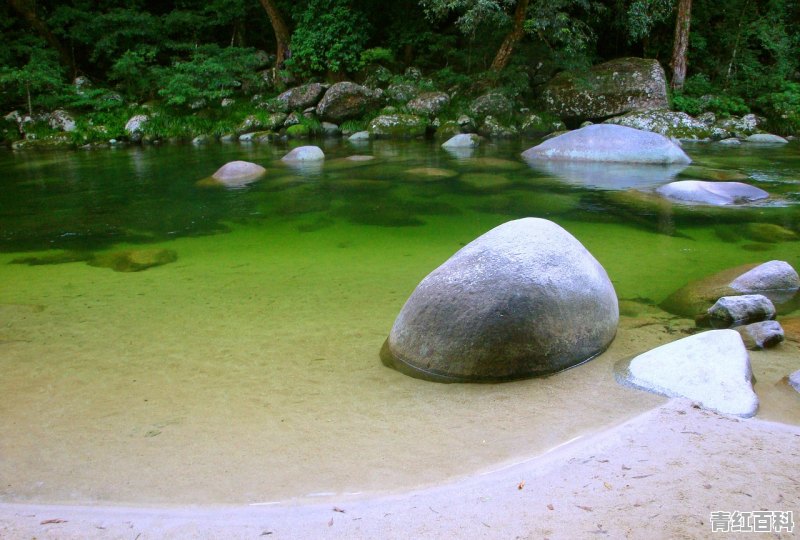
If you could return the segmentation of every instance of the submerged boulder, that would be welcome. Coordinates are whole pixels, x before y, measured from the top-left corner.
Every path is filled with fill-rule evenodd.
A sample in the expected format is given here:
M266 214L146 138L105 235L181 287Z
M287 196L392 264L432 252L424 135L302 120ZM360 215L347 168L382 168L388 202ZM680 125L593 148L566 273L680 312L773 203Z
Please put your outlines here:
M773 347L784 340L784 332L782 326L776 321L772 320L768 320L737 327L735 328L740 334L744 342L748 349L763 349Z
M542 102L547 112L566 120L573 121L576 125L585 120L597 120L636 110L665 109L669 107L667 96L666 77L663 69L656 59L620 58L594 66L588 72L562 72L547 83L542 94Z
M596 124L565 133L545 141L540 144L525 151L522 155L526 160L546 159L561 160L668 164L675 163L690 163L691 160L680 147L665 137L657 134L627 127L605 124Z
M690 283L673 293L660 304L661 308L673 314L692 318L704 314L720 297L727 296L749 294L762 294L770 299L780 311L780 305L792 299L800 287L800 278L794 268L786 262L774 260L761 264L748 264L725 270L718 273Z
M174 250L150 248L152 249L133 249L101 254L96 255L87 262L92 266L110 268L115 271L122 272L136 272L163 265L177 261L177 254Z
M784 138L777 135L766 133L759 133L748 136L744 141L750 143L771 144L787 144L788 140Z
M526 218L501 224L470 243L422 280L401 310L381 351L383 363L411 376L442 382L473 382L510 380L553 373L581 363L604 351L614 338L619 318L617 298L612 284L602 266L572 235L553 222L536 218Z
M749 417L754 415L758 407L758 398L752 387L752 373L748 353L738 332L726 329L708 331L669 343L635 357L618 376L620 382L642 389L671 397L687 398L700 403L703 408L726 414Z
M740 182L714 182L694 180L672 182L658 188L656 192L669 199L680 201L719 206L747 203L768 198L769 194L762 189Z
M710 308L707 313L712 320L720 321L727 325L739 325L754 322L758 322L773 319L775 315L775 308L772 302L768 298L763 295L757 294L747 294L749 295L726 296L719 298L715 304Z
M226 164L221 167L212 175L212 179L221 184L230 187L236 187L243 186L252 182L264 175L267 172L265 168L257 164L244 161L234 161Z
M473 148L479 146L481 138L479 135L471 133L469 134L463 133L455 135L442 144L442 148Z

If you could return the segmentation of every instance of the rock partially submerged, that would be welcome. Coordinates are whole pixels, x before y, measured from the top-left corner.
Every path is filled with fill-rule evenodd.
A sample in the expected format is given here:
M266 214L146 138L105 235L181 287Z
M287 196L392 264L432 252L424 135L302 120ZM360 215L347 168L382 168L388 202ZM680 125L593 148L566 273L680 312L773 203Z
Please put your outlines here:
M458 134L452 137L442 144L442 148L473 148L479 146L481 138L479 135L472 133L467 134L463 133L462 134Z
M770 196L767 192L759 188L740 182L714 182L695 180L684 180L670 183L658 188L656 192L669 199L684 202L721 206L747 203L765 199Z
M723 296L747 294L762 294L770 299L780 310L780 304L790 301L800 288L800 276L787 262L774 260L761 264L750 264L728 269L688 284L666 298L660 305L665 310L677 315L693 318L706 313L707 309Z
M606 349L615 335L619 316L615 291L604 269L574 237L555 223L538 218L526 218L505 223L488 232L461 249L420 283L401 310L381 351L384 364L416 377L443 382L472 382L509 380L553 373L586 361Z
M765 133L761 133L748 136L744 141L750 143L769 144L787 144L788 140L784 138L777 135Z
M325 159L324 153L318 146L302 146L293 149L282 158L282 161L289 162L320 161Z
M768 320L737 327L735 328L740 334L744 342L748 349L763 349L772 347L778 344L784 340L784 332L782 326L776 321L772 320Z
M655 133L609 124L595 124L557 136L523 152L522 156L527 160L536 160L540 159L661 164L683 163L687 164L692 161L681 148L665 137Z
M685 165L661 165L576 161L550 160L529 160L528 164L533 168L549 176L555 176L564 181L571 184L605 190L644 189L650 190L673 180L684 169Z
M620 382L642 389L671 397L687 398L699 402L702 407L721 413L747 417L753 416L758 408L758 398L752 387L752 373L748 353L738 332L731 330L711 330L669 343L635 357L618 375Z
M258 164L244 161L235 161L224 164L210 177L215 181L227 187L241 187L253 182L262 176L266 173L266 169Z
M737 325L768 320L775 318L775 308L772 302L768 298L763 295L757 294L747 294L749 295L727 296L719 298L715 304L707 311L710 318L728 325Z

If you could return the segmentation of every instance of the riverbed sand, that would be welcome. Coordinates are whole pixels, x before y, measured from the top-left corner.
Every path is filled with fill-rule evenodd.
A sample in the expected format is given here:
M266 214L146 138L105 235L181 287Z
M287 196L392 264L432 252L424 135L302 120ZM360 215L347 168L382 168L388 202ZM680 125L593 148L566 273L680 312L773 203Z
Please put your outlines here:
M663 538L748 537L742 533L712 533L711 512L794 511L794 519L800 522L800 427L757 419L742 419L700 410L687 400L673 400L612 429L569 442L537 458L433 488L368 498L334 497L316 504L285 503L228 507L162 507L69 506L0 504L0 537L49 539L100 538L339 538ZM795 538L785 530L758 537Z

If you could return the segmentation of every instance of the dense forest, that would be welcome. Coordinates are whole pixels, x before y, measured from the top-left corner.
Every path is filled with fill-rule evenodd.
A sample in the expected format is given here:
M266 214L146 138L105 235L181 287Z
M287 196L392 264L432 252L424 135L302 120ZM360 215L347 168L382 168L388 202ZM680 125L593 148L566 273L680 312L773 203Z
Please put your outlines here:
M581 70L605 60L627 56L656 58L672 79L672 107L690 113L744 114L750 111L776 119L778 132L796 133L800 123L800 3L796 0L513 0L396 0L388 3L363 0L181 0L156 2L145 0L9 0L0 7L0 105L4 114L15 109L29 114L60 108L96 115L94 121L108 124L146 102L186 116L188 111L219 108L223 99L244 96L273 96L291 86L310 81L331 82L349 80L373 86L406 80L466 97L494 88L520 103L535 103L543 84L562 70Z

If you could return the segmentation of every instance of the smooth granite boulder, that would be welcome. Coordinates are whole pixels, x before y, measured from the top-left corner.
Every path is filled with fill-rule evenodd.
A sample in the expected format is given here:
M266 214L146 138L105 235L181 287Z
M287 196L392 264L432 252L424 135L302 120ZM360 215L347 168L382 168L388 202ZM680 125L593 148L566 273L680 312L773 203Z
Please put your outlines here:
M222 185L229 187L240 187L248 184L258 179L266 173L266 169L258 164L244 161L234 161L225 164L214 173L211 178Z
M604 351L614 338L619 318L618 304L614 288L602 266L572 235L555 223L539 218L525 218L502 224L471 242L422 280L401 310L381 351L383 363L413 377L442 382L477 382L510 380L549 374L577 365Z
M285 102L288 110L302 110L308 107L316 106L328 88L324 85L319 83L310 83L292 88L280 94L276 99Z
M718 206L722 206L747 203L768 198L769 193L759 188L740 182L714 182L695 180L684 180L670 183L660 187L655 192L669 199L677 201Z
M749 417L754 415L758 407L758 398L752 387L752 373L748 353L738 331L726 329L708 331L672 342L637 356L623 369L618 371L617 376L621 383L671 397L687 398L698 402L703 408L726 414Z
M752 350L770 348L784 341L785 336L782 326L776 321L770 320L753 323L743 326L736 327L735 330L739 332L747 348Z
M324 95L317 105L316 114L320 119L338 124L347 119L359 117L377 106L378 101L374 92L368 88L352 82L344 81L335 84L328 88Z
M481 139L479 135L472 133L461 133L452 137L442 144L442 148L473 148L479 146Z
M757 134L753 134L745 138L745 142L751 143L768 144L787 144L788 140L784 138L777 135L766 133L759 133Z
M556 160L614 162L662 164L687 164L692 161L681 148L669 139L659 134L611 124L595 124L559 135L521 153L525 160L551 159Z
M324 160L325 156L322 150L316 146L302 146L293 149L282 158L282 161L290 162L313 161L319 161Z
M748 294L750 295L727 296L721 297L717 301L708 311L708 315L712 320L719 321L727 325L737 325L774 319L776 313L774 305L768 298L763 295L757 294Z

